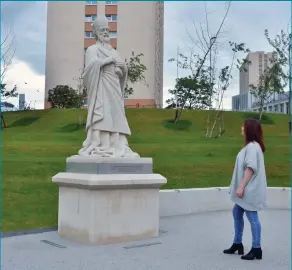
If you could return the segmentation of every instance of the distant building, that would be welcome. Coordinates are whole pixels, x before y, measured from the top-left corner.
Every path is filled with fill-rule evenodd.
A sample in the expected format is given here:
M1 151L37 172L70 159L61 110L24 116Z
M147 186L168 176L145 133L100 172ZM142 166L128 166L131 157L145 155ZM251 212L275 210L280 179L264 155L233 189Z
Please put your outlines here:
M25 109L25 94L19 94L19 109L20 111Z
M251 64L246 64L241 67L239 73L240 71L240 94L248 92L250 90L249 87L251 85L258 85L260 76L264 73L265 69L271 65L271 62L268 60L272 58L272 52L267 52L259 51L257 52L248 53L246 59L251 62L249 63Z
M255 102L254 98L249 91L247 92L241 93L237 95L233 96L232 97L232 110L235 111L247 111L251 110L253 102Z
M271 66L271 62L270 60L274 54L271 52L267 52L260 51L254 52L248 54L246 58L251 63L241 66L240 71L239 94L232 97L232 111L259 111L256 98L250 93L250 85L258 86L260 78L264 73L267 68ZM288 112L289 96L287 92L283 94L275 94L271 96L262 109L267 112L280 113L287 114Z
M288 111L289 101L289 92L285 92L284 94L276 94L272 95L268 101L267 101L262 109L266 112L277 113L288 114L289 110ZM257 105L255 97L249 91L232 97L232 110L235 111L259 111L259 107Z

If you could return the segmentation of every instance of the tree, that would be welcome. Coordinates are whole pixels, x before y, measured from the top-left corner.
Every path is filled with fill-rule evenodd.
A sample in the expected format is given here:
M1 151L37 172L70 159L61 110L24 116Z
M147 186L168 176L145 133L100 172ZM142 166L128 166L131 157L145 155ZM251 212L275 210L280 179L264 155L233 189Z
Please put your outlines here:
M268 70L265 70L264 74L260 76L258 85L250 85L250 90L251 94L255 97L255 101L254 105L258 107L260 112L259 119L260 120L262 119L263 111L264 106L268 103L272 96L276 91L274 81L274 74L269 70L271 69L266 69Z
M5 82L5 76L8 70L12 63L13 58L15 54L16 48L15 36L13 32L13 27L6 22L6 20L2 19L1 24L1 71L0 75L1 85L1 98L16 97L17 95L17 87L15 86L11 89L7 89L7 84L3 82ZM1 13L1 18L3 15L1 11Z
M11 90L7 90L6 87L8 86L4 83L2 83L0 84L1 90L1 95L2 99L13 97L17 97L18 95L17 88L16 84Z
M17 91L17 87L16 85L11 89L13 90L6 90L6 84L2 83L0 84L1 90L1 98L2 100L6 98L12 97L16 97L18 95ZM5 128L7 127L2 111L1 113L1 117L2 127Z
M178 78L176 82L175 89L169 90L171 98L166 101L167 104L172 105L177 103L178 107L182 107L187 93L189 93L187 100L185 104L185 108L190 109L207 109L210 105L210 88L208 78L205 74L201 74L199 78L196 79L191 76L184 77Z
M27 111L28 110L34 110L35 108L36 107L32 105L32 101L29 102L29 103L25 101L23 101L20 105L19 110Z
M79 108L82 106L84 97L83 98L83 94L78 93L77 91L67 85L57 85L54 89L50 89L48 93L48 100L50 103L52 108Z
M8 108L14 108L15 107L12 103L8 102L4 102L6 101L2 102L2 104L0 104Z
M190 70L190 71L195 82L201 75L201 73L205 73L207 69L211 72L209 68L206 67L206 63L211 54L212 51L217 49L222 31L225 21L230 9L231 1L227 1L224 15L216 31L212 35L210 32L208 20L208 13L205 6L205 11L206 19L205 30L203 24L200 24L200 29L197 28L195 22L193 22L195 29L197 38L195 40L189 33L189 37L192 43L192 46L189 46L190 52L190 57L186 57L185 55L180 55L180 59L184 60L177 63L181 68ZM175 114L175 123L178 123L181 117L183 111L191 94L191 87L183 99L182 106L178 108ZM209 85L212 85L214 83L210 77ZM168 60L171 62L175 61L175 59ZM212 96L210 94L210 100L212 100ZM211 88L209 93L212 93ZM197 50L194 51L195 46Z
M273 88L274 88L276 93L286 95L288 99L289 128L289 132L291 133L291 115L290 110L291 90L292 92L291 85L291 51L292 47L291 42L291 33L288 31L286 32L283 30L272 39L269 34L269 32L266 28L265 35L268 42L274 49L272 59L270 59L271 64L270 73L271 84L274 84ZM288 94L286 94L285 90L288 84L289 88Z
M131 57L128 62L126 59L126 64L128 72L127 78L127 82L125 90L125 97L127 97L132 94L134 90L132 86L130 86L130 84L132 85L138 82L141 82L147 85L145 78L144 73L147 69L145 65L142 63L140 58L144 55L141 53L137 55L134 55L134 53L132 53L132 57Z
M220 137L224 133L223 123L223 101L224 95L229 86L232 79L232 73L235 66L239 67L244 63L249 62L245 59L237 59L239 53L247 53L249 50L245 48L245 43L236 43L232 41L228 42L232 55L230 65L227 65L220 68L217 65L222 63L218 61L219 51L225 47L227 47L226 40L223 36L225 21L230 9L231 2L227 1L225 8L225 12L219 26L216 26L215 31L211 31L211 28L208 17L207 6L205 2L205 23L198 26L193 21L196 37L194 38L190 33L189 35L192 45L188 47L190 51L190 57L180 54L176 62L177 62L178 67L190 71L194 79L199 78L202 74L206 74L209 90L205 93L208 93L208 107L209 111L207 120L206 137L211 138L215 127L218 123ZM179 122L183 109L187 106L189 97L191 96L191 89L186 94L182 103L178 108L175 115L175 123ZM211 117L214 113L213 103L215 100L215 116L211 125ZM176 60L173 58L168 61L172 62Z
M13 58L15 54L16 47L15 36L13 33L13 29L12 26L7 23L3 16L2 10L1 12L1 66L0 81L1 93L1 97L2 99L11 97L15 97L18 95L17 92L17 88L16 84L12 89L7 89L7 86L5 82L4 84L5 78L5 76L9 68L12 63ZM6 125L4 117L2 113L1 114L2 126L6 129Z
M72 78L76 81L77 81L77 92L82 95L83 95L84 98L88 97L87 96L87 90L85 86L84 87L83 79L82 74L83 76L84 69L80 69L80 75L76 77Z
M223 67L218 75L218 80L215 89L212 91L216 94L215 103L216 101L215 112L216 110L214 121L212 127L209 126L210 122L210 112L209 112L207 121L206 136L208 138L212 138L214 129L218 123L218 133L217 137L221 137L224 132L223 111L223 99L226 91L229 87L232 79L232 73L236 64L237 69L243 69L246 71L248 70L244 67L250 63L246 58L240 59L236 58L238 53L248 53L249 49L245 48L245 43L240 43L238 44L234 42L228 42L231 49L232 55L230 65ZM215 64L213 67L211 65L210 68L211 70L215 68ZM215 72L211 73L215 75ZM210 79L214 80L213 77Z

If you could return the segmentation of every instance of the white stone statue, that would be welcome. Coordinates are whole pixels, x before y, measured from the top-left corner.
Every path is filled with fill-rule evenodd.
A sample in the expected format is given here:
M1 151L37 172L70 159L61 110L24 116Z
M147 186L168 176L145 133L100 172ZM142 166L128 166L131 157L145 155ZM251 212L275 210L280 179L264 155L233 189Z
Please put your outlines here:
M87 137L78 153L81 156L116 157L139 157L139 154L133 152L129 147L127 138L131 133L125 114L124 103L124 92L127 80L127 68L118 53L109 43L109 30L108 21L105 16L100 15L93 24L93 31L97 43L89 47L86 52L85 65L85 70L83 74L83 79L84 85L87 89L88 93L88 111L86 127Z

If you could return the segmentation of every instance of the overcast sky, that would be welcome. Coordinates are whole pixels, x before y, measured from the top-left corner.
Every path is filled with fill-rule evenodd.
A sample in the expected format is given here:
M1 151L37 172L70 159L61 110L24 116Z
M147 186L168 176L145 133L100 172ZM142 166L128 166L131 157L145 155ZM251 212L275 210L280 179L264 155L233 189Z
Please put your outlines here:
M17 84L19 88L19 93L26 93L26 99L35 103L36 107L41 108L43 104L45 75L46 18L46 2L1 2L1 26L4 21L13 26L16 39L16 54L12 65L6 77L6 81L11 85ZM250 2L232 2L230 11L227 18L224 29L224 37L225 41L244 42L251 51L270 51L271 49L264 36L264 30L268 28L272 36L276 35L281 29L287 29L288 24L291 16L291 4L287 2L276 1L272 2L248 1ZM191 46L191 41L186 31L192 34L193 38L196 38L194 24L205 23L205 3L209 14L209 27L214 31L217 29L224 14L226 2L181 2L165 2L164 41L164 99L168 98L168 89L173 87L177 75L176 65L168 62L168 59L176 56L178 46L182 53L189 54L186 45ZM232 83L226 94L223 107L227 109L231 108L231 96L239 93L239 86L238 71L234 70ZM231 59L226 47L221 49L220 56L218 62L221 66L228 65ZM187 75L187 72L179 71L179 75Z

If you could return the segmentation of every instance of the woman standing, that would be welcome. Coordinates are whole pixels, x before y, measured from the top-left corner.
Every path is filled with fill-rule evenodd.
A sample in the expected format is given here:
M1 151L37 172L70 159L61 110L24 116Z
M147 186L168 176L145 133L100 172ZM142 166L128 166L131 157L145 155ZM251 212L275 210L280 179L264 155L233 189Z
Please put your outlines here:
M245 144L243 148L237 156L231 184L230 189L231 199L234 203L233 214L235 235L233 245L228 249L223 251L226 254L233 254L237 251L239 255L244 255L244 248L242 242L244 223L243 215L245 214L250 223L252 235L252 248L249 253L240 258L245 260L262 259L261 238L261 224L258 215L258 211L263 209L266 205L267 187L264 159L265 146L264 145L262 128L260 122L254 119L249 119L244 122L242 129L242 134L245 138Z

